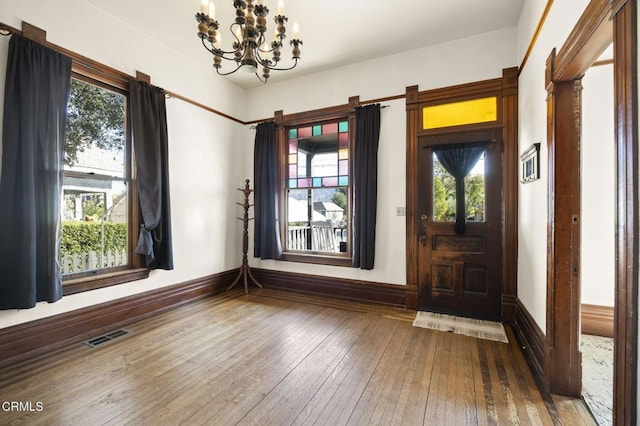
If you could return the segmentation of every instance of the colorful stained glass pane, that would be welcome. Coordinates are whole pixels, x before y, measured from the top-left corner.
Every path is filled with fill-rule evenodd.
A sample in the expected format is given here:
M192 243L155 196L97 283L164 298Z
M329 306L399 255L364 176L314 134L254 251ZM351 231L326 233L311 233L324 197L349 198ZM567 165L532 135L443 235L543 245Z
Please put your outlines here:
M303 188L307 188L311 187L312 181L313 180L309 178L305 178L303 179L298 179L298 187Z
M348 160L343 160L339 161L339 174L342 175L348 175L348 167L349 169L348 162L349 164Z
M349 158L348 153L348 149L344 148L342 148L338 150L338 156L339 160L345 160Z
M293 140L289 140L289 153L296 153L297 151L297 139L291 139Z
M338 123L330 123L322 126L322 133L325 134L333 134L338 133Z
M297 154L290 154L289 157L289 164L296 164L297 162Z
M349 140L348 133L339 133L339 147L342 148L347 148L348 146Z
M289 139L297 139L297 129L290 129L289 132Z
M292 164L290 165L289 166L289 178L296 178L297 176L297 166L296 164Z
M313 187L321 187L322 185L322 178L313 178Z
M322 126L318 125L314 126L313 127L313 136L323 135L322 134Z
M312 135L312 127L305 127L303 128L299 128L298 131L298 138L302 138L311 137Z
M331 187L339 185L338 184L338 178L336 177L326 177L324 178L323 179L323 186L327 187Z
M291 188L297 188L297 180L295 179L289 179L289 183L288 187Z
M344 121L339 123L339 132L348 132L348 122L346 121Z
M341 186L347 186L348 184L348 176L340 176L338 180L338 185Z

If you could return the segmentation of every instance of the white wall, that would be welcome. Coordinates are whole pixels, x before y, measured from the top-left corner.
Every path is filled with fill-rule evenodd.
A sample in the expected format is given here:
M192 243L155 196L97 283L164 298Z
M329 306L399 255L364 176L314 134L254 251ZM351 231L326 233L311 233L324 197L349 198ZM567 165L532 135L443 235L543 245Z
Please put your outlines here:
M168 99L167 104L174 259L175 267L174 271L153 271L148 279L64 297L54 304L40 303L33 309L0 311L0 328L112 300L232 269L239 266L241 259L241 229L236 220L235 202L239 200L236 188L243 184L242 168L233 166L241 163L246 135L243 127L233 122L176 99ZM132 75L138 70L150 74L154 84L188 97L232 115L242 117L244 113L245 91L219 77L212 71L163 46L132 28L82 1L76 0L58 0L54 2L41 0L0 0L0 21L18 28L23 20L46 29L49 41ZM0 36L0 79L4 81L8 38ZM105 32L105 37L84 37L98 31Z
M269 84L249 91L248 98L247 115L253 119L273 117L273 112L281 109L287 114L347 103L349 96L359 96L362 101L405 93L407 86L418 85L420 91L442 87L500 77L504 68L516 66L516 28L508 28L416 50L343 67L273 85ZM390 106L382 111L380 143L379 147L378 206L375 265L372 271L350 268L277 261L262 261L251 257L250 262L254 267L395 284L406 284L406 230L405 217L396 216L395 208L406 204L406 122L405 99L383 103ZM248 155L246 166L247 174L252 174L252 155ZM254 134L249 135L251 148Z
M586 73L582 81L583 85L582 102L583 110L582 123L581 160L582 209L581 218L581 297L582 303L595 305L614 306L615 285L615 170L613 64L593 67Z
M586 7L588 0L555 0L532 52L519 78L519 151L523 152L533 143L541 142L540 158L541 162L540 179L529 184L521 184L519 188L518 285L518 297L544 333L546 326L546 302L547 212L547 160L548 156L547 143L545 72L545 62L554 47L559 50ZM518 27L518 59L522 60L546 4L546 0L526 0Z

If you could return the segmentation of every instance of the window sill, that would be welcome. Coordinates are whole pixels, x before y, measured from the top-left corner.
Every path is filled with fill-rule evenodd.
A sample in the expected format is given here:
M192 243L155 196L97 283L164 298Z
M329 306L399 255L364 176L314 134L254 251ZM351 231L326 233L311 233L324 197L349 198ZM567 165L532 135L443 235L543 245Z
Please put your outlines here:
M301 254L289 252L285 252L279 260L315 264L348 267L352 267L352 259L349 257L341 257L326 255L313 254L309 253Z
M111 286L124 283L148 278L149 274L149 270L145 268L140 268L138 269L131 269L94 276L72 279L63 281L63 294L64 296Z

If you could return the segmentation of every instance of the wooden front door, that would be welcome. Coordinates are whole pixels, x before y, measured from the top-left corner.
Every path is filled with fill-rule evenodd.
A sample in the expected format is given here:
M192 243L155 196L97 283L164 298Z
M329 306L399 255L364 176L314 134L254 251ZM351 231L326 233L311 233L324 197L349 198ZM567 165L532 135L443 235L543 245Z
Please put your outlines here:
M501 319L502 273L501 208L502 204L501 187L502 171L500 130L490 130L419 137L419 168L418 225L419 243L419 308L474 317ZM455 181L434 153L449 148L465 148L483 146L484 152L465 180L465 211L466 221L463 232L456 231L456 201Z

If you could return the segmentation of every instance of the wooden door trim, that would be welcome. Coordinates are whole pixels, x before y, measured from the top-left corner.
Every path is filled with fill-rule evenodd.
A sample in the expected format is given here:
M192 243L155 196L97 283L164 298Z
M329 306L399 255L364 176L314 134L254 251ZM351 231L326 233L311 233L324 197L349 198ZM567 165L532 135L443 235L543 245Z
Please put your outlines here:
M569 287L560 275L579 263L579 250L567 238L574 223L574 215L564 214L560 210L567 197L580 191L580 180L566 174L564 170L574 159L576 149L580 148L580 135L568 121L575 123L575 111L565 109L576 105L576 85L590 66L610 43L614 41L615 119L615 134L617 161L616 207L617 211L616 242L616 284L613 424L634 424L637 416L636 400L637 396L638 262L638 185L637 120L638 109L636 72L637 68L636 2L621 0L592 0L557 55L553 51L547 63L546 78L548 92L549 196L547 306L547 324L544 380L551 391L577 396L580 392L579 373L573 364L579 359L578 339L579 311L580 288L579 277L571 278ZM558 182L569 178L572 184L559 187ZM567 368L567 360L572 360L571 368ZM560 324L569 324L568 330Z
M484 130L498 127L502 132L503 148L502 171L502 183L503 197L502 214L503 290L503 320L512 322L517 298L517 240L518 182L517 101L518 85L517 68L503 69L501 78L419 92L418 86L406 87L407 134L406 187L406 228L407 280L406 293L407 307L415 309L418 305L418 285L419 281L418 264L418 229L418 168L419 136L435 134L431 131L422 131L421 126L421 112L423 106L454 101L462 97L473 98L498 95L499 104L499 115L497 121L488 125L464 126L454 129L443 129L440 133L468 130Z

